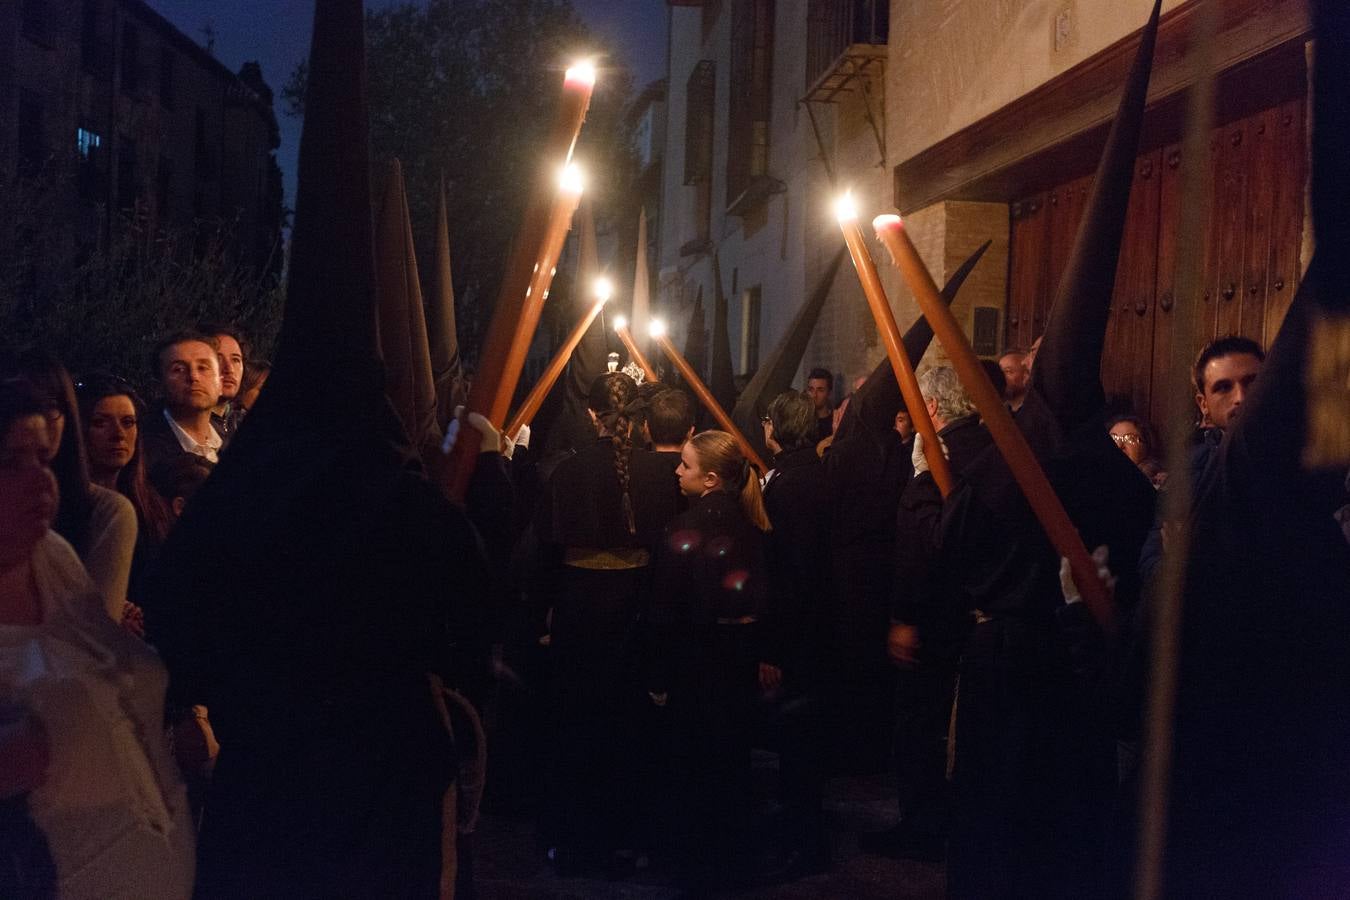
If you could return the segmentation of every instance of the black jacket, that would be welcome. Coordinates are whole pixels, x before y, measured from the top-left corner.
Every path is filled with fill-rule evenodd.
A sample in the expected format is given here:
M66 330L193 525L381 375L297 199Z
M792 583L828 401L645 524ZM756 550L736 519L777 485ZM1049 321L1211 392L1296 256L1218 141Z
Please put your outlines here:
M764 489L764 501L772 529L767 535L767 558L772 589L765 641L766 661L792 669L812 669L818 661L829 594L829 489L824 468L812 446L780 453L774 460L774 474Z

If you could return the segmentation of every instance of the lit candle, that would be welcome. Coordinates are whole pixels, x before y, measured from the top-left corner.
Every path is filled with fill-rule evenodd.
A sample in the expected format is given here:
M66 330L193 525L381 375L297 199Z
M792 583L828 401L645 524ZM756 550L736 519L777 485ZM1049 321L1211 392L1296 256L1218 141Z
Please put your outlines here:
M551 238L556 237L560 207L574 206L578 197L566 197L568 189L559 190L554 167L568 165L595 86L595 65L582 61L565 72L561 102L553 125L542 145L542 156L549 168L533 192L515 241L480 354L478 368L466 405L467 411L479 413L493 423L505 420L525 356L514 348L518 337L524 330L527 293L542 297L548 286L536 287L536 282L542 268L551 282L556 253L550 262L544 257ZM478 456L478 441L458 440L451 456L435 474L449 498L462 503ZM537 321L537 310L524 339L527 348ZM570 211L564 217L570 222Z
M649 333L679 372L684 380L695 392L703 404L712 414L724 431L730 434L747 460L763 474L768 471L768 467L716 399L686 359L674 346L667 336L664 323L654 319L650 324Z
M943 497L950 493L953 481L949 462L943 452L933 423L921 394L915 373L903 345L903 340L858 222L856 205L850 193L845 193L835 202L835 213L872 314L880 333L906 405L917 430L923 437L924 452L931 473Z
M645 380L652 382L658 382L659 378L654 368L638 348L628 328L627 318L618 315L614 320L615 332L628 351L631 361L635 362L643 371Z
M1096 568L1072 522L1022 433L989 379L955 318L940 297L937 287L909 237L898 215L878 216L873 223L877 236L890 252L894 263L914 294L924 315L941 343L1033 511L1058 553L1069 560L1075 582L1094 616L1102 627L1110 629L1114 620L1112 599L1097 575Z
M561 374L573 352L612 295L612 287L607 279L597 279L594 291L597 300L580 319L549 363L519 409L508 422L504 430L505 435L512 438L520 431L521 426L529 423L537 413L553 385Z

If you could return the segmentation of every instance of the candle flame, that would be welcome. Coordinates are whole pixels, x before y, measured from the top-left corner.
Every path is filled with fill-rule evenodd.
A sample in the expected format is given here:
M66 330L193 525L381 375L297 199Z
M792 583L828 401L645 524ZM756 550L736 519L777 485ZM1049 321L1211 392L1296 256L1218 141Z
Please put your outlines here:
M897 228L902 226L902 221L900 215L890 214L884 214L875 217L872 224L875 231L880 231L886 228L896 227Z
M579 196L583 191L584 187L584 177L581 168L573 163L568 163L561 172L559 183L561 191Z
M593 60L585 59L578 61L565 71L565 81L581 84L593 88L597 78L596 68Z
M597 299L602 303L606 302L613 296L613 284L608 278L600 277L595 280L593 287L593 292Z
M666 332L666 324L661 319L653 319L649 324L649 334L654 339L659 339L665 336Z
M840 223L856 220L858 214L857 205L850 190L836 198L834 205L834 211L837 219Z
M621 331L626 330L628 323L626 317L619 315L614 317L613 323L616 331Z

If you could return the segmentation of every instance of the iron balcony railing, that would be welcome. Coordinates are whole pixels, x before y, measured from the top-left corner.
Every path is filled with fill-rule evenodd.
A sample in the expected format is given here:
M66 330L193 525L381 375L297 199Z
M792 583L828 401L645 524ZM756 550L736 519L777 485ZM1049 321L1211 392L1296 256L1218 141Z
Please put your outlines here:
M807 49L805 87L810 88L831 68L847 48L855 44L886 45L888 38L889 12L889 0L809 0L808 9Z

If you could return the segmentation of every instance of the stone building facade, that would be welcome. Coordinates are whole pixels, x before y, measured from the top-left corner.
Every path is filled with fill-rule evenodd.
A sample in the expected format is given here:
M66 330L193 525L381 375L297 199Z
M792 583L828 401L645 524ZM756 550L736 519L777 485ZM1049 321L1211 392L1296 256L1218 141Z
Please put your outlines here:
M17 176L45 175L64 182L61 206L77 243L97 246L134 213L151 229L203 241L223 224L233 235L232 247L241 261L259 268L279 268L282 188L274 153L280 141L270 91L255 63L235 74L140 0L0 0L0 181L10 185Z

